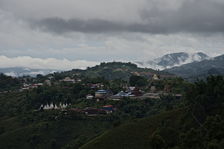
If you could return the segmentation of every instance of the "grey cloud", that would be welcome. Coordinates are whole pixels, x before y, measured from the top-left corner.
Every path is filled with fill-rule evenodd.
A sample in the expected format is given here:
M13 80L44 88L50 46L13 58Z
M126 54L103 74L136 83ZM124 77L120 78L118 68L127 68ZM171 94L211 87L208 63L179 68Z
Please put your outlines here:
M35 21L30 24L32 25L30 26L39 28L45 31L48 31L61 34L70 32L74 31L88 33L98 33L117 32L125 31L128 32L143 32L158 33L162 33L166 31L165 28L161 28L161 26L157 26L153 24L137 24L139 23L133 24L128 24L103 20L97 19L86 20L74 19L67 20L60 18L48 18L39 21Z
M137 22L127 23L123 22L113 21L108 18L108 20L100 19L97 18L85 20L75 18L73 19L66 19L58 17L51 17L33 21L31 25L42 29L45 31L61 34L76 31L74 32L95 33L120 32L137 32L157 34L163 34L183 32L192 33L215 33L219 32L224 33L224 4L223 2L207 0L185 0L178 9L168 9L164 6L160 5L156 7L151 7L150 9L142 8L139 14L142 20ZM152 4L150 0L148 5ZM127 17L130 17L127 13Z
M104 20L95 19L91 20L86 20L74 19L66 20L61 18L53 17L55 18L50 18L44 19L37 21L32 22L31 25L34 27L39 27L44 30L47 31L58 33L60 34L63 33L74 31L91 33L104 32L109 32L116 31L125 30L125 26L112 22Z
M54 1L56 0L0 0L0 54L11 57L22 56L26 55L34 57L45 58L52 57L60 59L65 58L72 60L82 59L94 61L116 60L118 59L125 60L148 59L168 52L193 51L203 51L209 54L223 54L224 46L224 22L224 0L128 0L93 0L75 0L66 0L66 2L62 0Z

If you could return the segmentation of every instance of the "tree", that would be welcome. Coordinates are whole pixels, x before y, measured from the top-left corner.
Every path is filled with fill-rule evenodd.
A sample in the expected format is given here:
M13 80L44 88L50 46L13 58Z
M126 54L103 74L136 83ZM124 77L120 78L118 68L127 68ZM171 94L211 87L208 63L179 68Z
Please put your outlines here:
M204 137L202 135L201 131L198 129L196 129L192 128L192 129L181 135L182 143L182 148L185 149L204 149L205 147L203 143L204 141Z
M129 80L130 85L133 86L142 87L147 85L148 83L147 79L146 78L141 76L136 76L134 75L130 77Z
M21 86L21 83L19 79L10 77L11 76L7 76L3 74L0 74L0 92L3 91L5 91L17 89Z
M165 142L163 138L156 132L151 136L150 141L150 142L152 149L164 149L165 147Z
M192 114L197 117L199 121L203 120L203 122L206 118L206 116L208 116L213 109L222 109L222 107L221 107L224 100L224 91L223 93L224 87L224 78L221 76L209 76L206 81L200 80L190 86L189 86L188 90L186 94L186 100L188 104L190 107Z

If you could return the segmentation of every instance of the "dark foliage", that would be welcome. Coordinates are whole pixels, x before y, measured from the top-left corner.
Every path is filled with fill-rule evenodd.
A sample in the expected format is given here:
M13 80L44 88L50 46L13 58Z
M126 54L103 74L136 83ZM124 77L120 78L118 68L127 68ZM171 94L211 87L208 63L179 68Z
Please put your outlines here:
M0 74L0 92L5 91L14 90L19 88L21 84L21 83L17 78L13 78L9 76L3 75L5 74Z

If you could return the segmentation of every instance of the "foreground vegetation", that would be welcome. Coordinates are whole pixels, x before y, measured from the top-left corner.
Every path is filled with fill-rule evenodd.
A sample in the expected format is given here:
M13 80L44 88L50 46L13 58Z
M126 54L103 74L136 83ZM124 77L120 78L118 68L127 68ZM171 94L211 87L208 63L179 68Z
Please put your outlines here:
M129 148L166 149L220 149L224 148L224 91L223 93L224 85L224 81L223 77L209 77L206 82L202 81L198 81L189 88L186 94L185 104L187 105L180 109L172 110L152 117L134 121L108 131L102 135L91 141L82 147L82 149L107 148L107 149L114 148Z
M8 110L1 110L2 117L0 121L0 144L1 148L21 148L21 149L34 147L32 148L77 148L83 145L99 135L110 129L115 128L134 119L142 118L160 113L162 111L166 111L171 108L174 108L175 104L181 101L175 100L168 102L163 100L159 101L126 99L121 101L103 101L98 103L91 101L82 99L76 101L72 106L78 107L82 108L87 106L100 107L103 105L108 104L116 105L117 111L109 115L102 115L91 117L71 111L63 111L53 110L47 111L27 110L27 108L23 109L26 104L23 106L23 99L25 103L26 96L21 94L13 94L14 99L9 95L0 98L2 103L6 99L5 97L13 99L11 102L16 105L12 107L9 99L8 103L2 105L9 107ZM18 101L18 104L15 102ZM35 144L35 147L32 146ZM18 98L20 95L20 99Z

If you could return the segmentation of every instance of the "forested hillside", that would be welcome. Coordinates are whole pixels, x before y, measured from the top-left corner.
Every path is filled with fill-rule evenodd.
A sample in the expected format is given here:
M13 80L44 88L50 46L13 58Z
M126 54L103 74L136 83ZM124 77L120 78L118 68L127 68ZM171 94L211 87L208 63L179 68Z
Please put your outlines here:
M197 78L202 79L204 79L209 76L212 75L223 75L224 73L224 55L220 55L222 56L219 56L209 59L198 62L195 62L191 63L165 70L165 71L176 75L189 80L194 80L194 82Z
M169 77L172 76L171 74L166 72L158 71L152 69L146 68L140 68L136 66L138 65L128 62L130 63L118 62L110 62L108 63L101 63L101 64L94 67L87 68L86 70L80 70L74 69L74 70L62 73L61 74L67 75L71 74L70 75L75 73L76 74L80 74L91 78L98 77L102 77L108 80L122 79L123 80L128 81L129 77L132 75L139 75L147 77L151 77L153 74L157 74L165 77Z
M11 76L7 76L5 75L0 73L0 92L5 91L17 89L21 86L21 83L18 79L10 77Z
M139 120L132 122L127 123L117 128L111 130L91 141L82 147L82 149L95 149L93 148L101 149L108 148L106 149L119 148L127 148L136 149L140 148L155 149L220 149L224 148L224 91L224 81L223 77L209 77L206 82L202 81L197 82L190 87L187 91L183 107L178 109L172 110L152 117Z
M86 76L85 71L75 70L67 72L57 73L45 76L39 75L35 78L28 77L18 78L13 78L2 75L2 81L10 86L2 88L5 91L0 93L0 145L2 149L14 148L21 149L39 148L44 149L54 148L55 149L71 149L82 148L86 149L123 148L172 149L222 149L224 142L224 120L223 122L224 109L223 105L224 99L224 80L223 76L209 76L207 80L191 83L181 78L177 78L166 74L146 69L138 68L131 64L110 63L86 69L88 71L97 72L95 77ZM110 70L113 70L119 66L121 70L130 73L128 80L116 79L117 75L111 72L99 73L109 65L112 65ZM108 96L103 97L98 95L100 93L106 94L108 90ZM113 79L105 77L113 74ZM124 68L120 66L125 64Z

